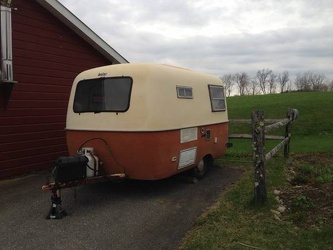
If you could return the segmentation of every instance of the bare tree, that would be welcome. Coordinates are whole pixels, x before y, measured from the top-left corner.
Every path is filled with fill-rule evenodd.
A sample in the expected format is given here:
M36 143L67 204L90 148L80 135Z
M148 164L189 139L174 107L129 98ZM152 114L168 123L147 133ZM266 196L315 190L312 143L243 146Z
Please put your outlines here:
M323 74L318 74L310 73L310 77L309 79L312 89L312 91L327 91L328 89L328 87L326 83L326 76Z
M269 76L268 82L269 92L270 94L275 93L276 85L276 75L272 73Z
M311 72L307 71L309 72L304 72L303 74L299 73L296 75L295 84L297 90L300 91L311 91L310 77L311 73Z
M268 69L261 69L263 70L258 70L256 75L256 79L258 82L258 84L263 94L266 94L266 89L269 75L272 74L272 70Z
M255 79L251 79L250 82L250 90L252 95L255 95L259 93L258 83Z
M281 74L279 74L277 80L280 86L280 92L282 93L286 90L287 84L288 83L290 79L289 78L289 72L287 71L285 71Z
M331 80L329 84L328 82L328 91L333 91L333 80Z
M229 95L230 97L234 84L234 80L233 82L234 76L231 74L226 74L222 76L221 79L225 85L225 91L228 97Z
M239 91L239 93L241 96L246 94L249 83L249 79L250 79L247 73L243 72L241 73L239 73L235 74L235 81L238 87Z
M324 74L316 74L309 71L302 74L296 74L295 85L298 91L327 91L328 87L326 77Z
M293 90L293 83L291 80L287 83L286 90L288 92L289 92Z

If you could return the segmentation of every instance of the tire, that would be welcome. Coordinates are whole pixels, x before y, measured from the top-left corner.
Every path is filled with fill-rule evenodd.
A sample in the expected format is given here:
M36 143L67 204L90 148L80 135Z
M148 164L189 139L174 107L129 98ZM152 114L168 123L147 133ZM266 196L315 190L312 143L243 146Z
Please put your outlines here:
M195 168L192 169L192 176L198 179L199 180L203 178L206 174L209 168L212 167L213 163L213 159L209 156L205 156L198 164Z

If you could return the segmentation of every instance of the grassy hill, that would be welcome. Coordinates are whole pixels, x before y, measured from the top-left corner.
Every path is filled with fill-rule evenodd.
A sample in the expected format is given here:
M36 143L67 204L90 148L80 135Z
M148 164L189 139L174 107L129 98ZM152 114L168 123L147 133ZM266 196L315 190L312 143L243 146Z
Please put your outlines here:
M270 95L233 97L227 99L230 119L250 119L252 110L258 109L264 111L265 118L284 118L289 107L299 109L299 117L293 124L291 147L291 156L287 159L283 158L282 152L267 163L266 168L266 180L268 196L268 202L261 206L253 204L253 169L251 140L232 139L234 147L230 149L225 157L217 161L218 167L232 167L244 169L243 178L222 195L216 204L205 215L200 217L180 247L180 249L320 249L333 249L333 92L323 93L290 93ZM230 126L230 133L252 132L247 126ZM281 205L287 209L281 213L276 211ZM275 191L281 192L278 196ZM278 132L283 134L283 130Z

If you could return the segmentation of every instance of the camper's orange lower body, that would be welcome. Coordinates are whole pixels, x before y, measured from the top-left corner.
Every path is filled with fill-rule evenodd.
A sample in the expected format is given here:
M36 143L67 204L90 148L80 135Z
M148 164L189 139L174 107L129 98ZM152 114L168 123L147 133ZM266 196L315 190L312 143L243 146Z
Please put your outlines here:
M202 127L198 127L198 132L197 139L183 143L180 142L180 129L175 130L147 132L123 132L101 131L67 130L67 143L70 155L77 155L77 150L81 147L94 147L94 154L98 157L101 164L99 170L101 175L109 175L119 173L125 173L128 178L146 180L153 180L165 178L196 166L206 155L211 155L214 159L224 155L226 150L226 145L228 141L228 123L220 123L222 124L207 125ZM181 151L195 148L196 155L193 164L179 168L179 162ZM208 138L206 132L210 130L210 137Z

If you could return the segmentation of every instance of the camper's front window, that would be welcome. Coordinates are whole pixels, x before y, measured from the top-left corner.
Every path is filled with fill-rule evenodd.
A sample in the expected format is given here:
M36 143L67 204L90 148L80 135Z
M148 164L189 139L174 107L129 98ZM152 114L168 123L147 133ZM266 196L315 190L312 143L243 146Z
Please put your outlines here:
M211 103L212 111L224 111L225 109L225 100L224 89L222 86L210 85L209 86L209 91Z
M75 113L92 112L96 113L103 112L123 112L127 111L129 107L131 90L132 84L132 79L129 77L119 77L115 78L103 78L84 80L80 81L77 85L74 101L73 109Z

